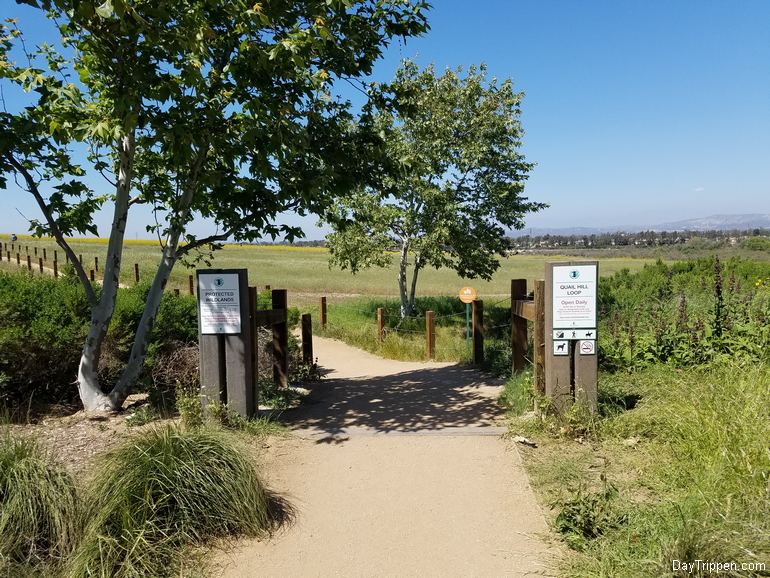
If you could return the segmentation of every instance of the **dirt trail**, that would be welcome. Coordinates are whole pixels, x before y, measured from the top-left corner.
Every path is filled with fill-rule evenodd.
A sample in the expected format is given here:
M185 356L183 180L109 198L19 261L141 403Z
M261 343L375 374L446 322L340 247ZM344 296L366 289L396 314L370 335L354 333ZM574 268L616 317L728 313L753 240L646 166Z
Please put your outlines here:
M450 577L551 576L554 550L544 542L548 527L531 491L516 448L499 436L504 430L496 401L500 385L476 371L451 364L398 362L382 359L335 341L314 337L315 352L324 368L333 369L314 393L315 403L289 417L296 435L276 442L263 458L270 488L285 495L297 510L297 521L267 542L245 541L216 561L223 577L381 577L389 576Z

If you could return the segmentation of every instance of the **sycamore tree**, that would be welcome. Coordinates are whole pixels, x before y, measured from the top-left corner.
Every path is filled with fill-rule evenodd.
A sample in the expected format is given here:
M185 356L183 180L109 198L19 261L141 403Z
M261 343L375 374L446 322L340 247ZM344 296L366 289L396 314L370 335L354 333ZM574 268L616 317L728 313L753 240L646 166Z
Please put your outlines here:
M365 182L381 144L366 120L354 118L348 103L334 96L334 81L364 77L389 41L425 32L427 4L420 0L306 0L253 2L209 0L23 0L47 12L60 31L58 50L45 45L32 50L21 42L22 32L15 21L6 22L0 36L0 81L27 91L29 102L22 110L0 112L0 189L11 175L37 202L41 216L30 223L35 235L51 235L70 258L91 305L91 319L77 377L80 396L87 410L119 409L142 371L150 332L170 273L179 260L192 261L224 240L249 240L281 233L291 238L302 233L295 228L274 225L276 216L283 211L323 213L333 200ZM158 220L147 229L159 237L161 254L125 370L116 383L98 383L99 359L117 299L125 230L133 206L149 205ZM100 207L113 212L102 286L92 286L66 239L75 233L96 233L93 216ZM204 217L216 228L209 236L195 237L187 231L191 221ZM91 187L86 176L98 170L105 176L104 188Z
M498 257L507 250L506 229L522 227L525 214L545 208L544 204L530 201L523 195L525 182L533 165L525 161L520 151L522 130L519 120L522 93L514 91L511 81L488 80L485 66L471 67L464 76L461 70L447 70L438 77L432 66L422 71L412 61L405 61L387 89L396 96L397 106L381 109L375 113L375 123L386 144L385 151L390 169L375 187L361 187L356 193L341 199L327 220L334 230L327 238L331 264L356 272L364 268L390 266L395 252L398 260L397 280L403 317L413 314L419 272L428 267L454 269L461 277L490 279L499 266Z

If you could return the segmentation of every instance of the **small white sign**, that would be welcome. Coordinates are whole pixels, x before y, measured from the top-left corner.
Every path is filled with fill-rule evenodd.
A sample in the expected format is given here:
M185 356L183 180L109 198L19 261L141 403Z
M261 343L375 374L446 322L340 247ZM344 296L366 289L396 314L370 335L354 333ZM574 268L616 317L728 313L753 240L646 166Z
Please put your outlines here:
M553 340L562 339L576 340L587 339L596 339L596 329L555 329L553 332Z
M553 349L554 347L553 354L556 356L565 356L569 355L570 349L569 341L553 341Z
M597 288L597 265L559 265L553 267L553 329L587 329L596 328L597 324L596 302Z
M236 334L241 333L241 311L238 274L230 273L200 273L198 277L200 328L202 334Z
M581 355L596 355L596 340L581 340L578 345L578 349Z

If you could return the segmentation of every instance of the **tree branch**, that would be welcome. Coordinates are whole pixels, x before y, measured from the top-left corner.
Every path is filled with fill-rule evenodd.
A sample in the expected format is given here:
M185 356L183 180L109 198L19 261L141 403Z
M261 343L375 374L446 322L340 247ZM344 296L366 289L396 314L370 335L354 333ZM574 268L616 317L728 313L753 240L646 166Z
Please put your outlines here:
M67 242L62 232L52 214L50 208L45 201L39 191L37 184L28 170L10 153L6 153L5 157L8 161L23 177L27 185L28 192L32 194L45 218L51 232L56 240L57 244L62 248L72 264L85 291L89 304L93 306L97 304L97 300L96 295L81 263Z

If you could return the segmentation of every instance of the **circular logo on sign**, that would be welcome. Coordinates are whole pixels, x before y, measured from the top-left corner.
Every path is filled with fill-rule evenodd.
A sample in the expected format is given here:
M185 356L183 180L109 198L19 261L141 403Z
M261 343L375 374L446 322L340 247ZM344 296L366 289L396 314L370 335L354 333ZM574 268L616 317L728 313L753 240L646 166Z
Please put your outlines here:
M576 279L580 276L580 272L577 270L571 270L569 274L570 278L575 279Z
M220 277L216 277L214 281L214 285L217 287L222 287L224 284L224 279Z

